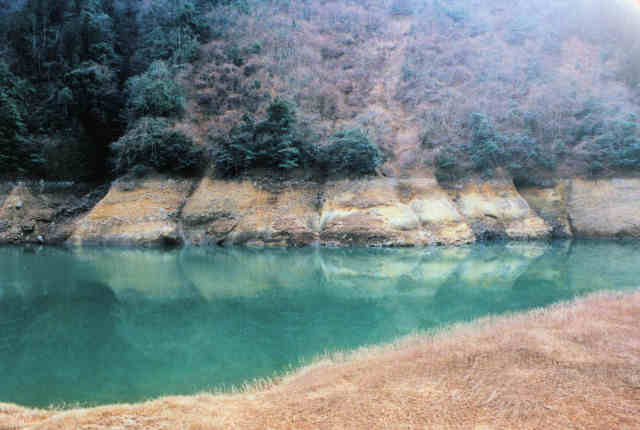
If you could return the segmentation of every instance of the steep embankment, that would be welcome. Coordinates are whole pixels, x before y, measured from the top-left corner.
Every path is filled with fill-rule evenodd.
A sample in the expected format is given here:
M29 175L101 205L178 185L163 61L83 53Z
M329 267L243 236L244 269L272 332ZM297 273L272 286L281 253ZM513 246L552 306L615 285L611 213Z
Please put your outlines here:
M0 183L0 243L41 243L58 244L66 241L75 229L74 222L82 215L90 211L102 197L106 191L105 187L95 187L85 184L76 185L69 183L54 184L36 183L16 183Z
M468 181L443 187L434 178L375 178L355 180L333 180L323 184L304 181L292 181L269 186L254 178L235 181L214 180L206 177L198 182L155 176L133 183L115 182L106 194L77 186L53 187L2 184L0 191L0 243L33 243L112 244L141 246L185 243L197 245L220 244L246 244L256 246L300 246L316 244L327 246L403 246L452 245L499 238L517 240L556 237L640 237L640 178L626 178L594 180L566 179L549 188L530 187L517 189L510 180L504 179L481 182Z
M562 237L572 236L579 237L640 237L640 178L612 178L595 180L575 179L558 181L557 186L550 188L525 188L520 190L522 195L536 212L553 227L555 236Z
M157 245L182 243L178 217L192 187L192 181L153 177L144 180L135 185L120 183L113 184L106 196L85 216L76 223L70 242L78 244L124 244Z
M457 244L473 242L476 237L537 238L547 237L550 230L518 194L514 187L506 182L495 182L462 190L452 198L433 178L407 179L381 178L362 180L341 180L320 184L305 182L281 184L279 189L267 189L254 180L224 181L204 178L190 198L183 192L179 198L187 200L180 214L175 212L180 206L176 203L171 210L156 208L155 214L132 207L130 202L153 198L159 179L143 181L136 189L127 191L117 184L99 205L78 223L71 240L76 243L96 243L150 244L166 242L168 231L172 239L179 240L179 230L186 242L196 244L245 244L262 246L339 245L383 246L420 246L438 244ZM149 217L165 217L168 224L148 223ZM163 198L173 194L165 189L162 193Z
M409 338L392 346L359 351L347 357L323 360L275 383L230 395L203 394L189 397L169 397L137 405L120 405L64 411L30 410L11 405L0 405L0 426L8 428L54 429L88 428L166 429L171 428L215 429L230 428L255 429L367 428L536 429L582 428L587 429L638 428L640 424L637 408L640 403L640 355L640 292L624 295L598 294L574 303L514 316L488 319L472 325L459 327L438 335Z

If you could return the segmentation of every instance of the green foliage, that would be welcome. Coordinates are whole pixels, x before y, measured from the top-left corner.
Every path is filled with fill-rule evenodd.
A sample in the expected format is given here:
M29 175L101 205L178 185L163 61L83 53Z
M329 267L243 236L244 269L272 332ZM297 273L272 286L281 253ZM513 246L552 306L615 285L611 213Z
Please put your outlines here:
M234 127L229 134L216 139L215 162L218 171L225 176L235 176L247 170L254 168L264 168L285 171L313 164L317 156L315 146L304 141L299 135L296 125L296 118L295 107L290 103L280 99L276 99L268 106L266 119L256 123L250 116L245 115L241 124Z
M198 60L201 43L217 38L214 60L221 70L195 67L214 91L202 91L197 97L203 113L217 116L228 110L256 113L270 96L263 86L284 81L288 93L300 95L300 102L322 120L345 120L348 113L358 113L372 79L364 60L347 56L353 46L384 27L394 17L341 11L327 15L310 2L293 7L290 1L250 2L244 0L20 0L0 5L0 37L5 65L0 66L0 168L8 175L42 175L58 178L65 173L76 178L105 179L110 144L137 127L139 119L150 117L178 118L184 112L185 97L173 74L181 65ZM430 115L420 149L429 161L434 151L437 171L450 176L473 172L490 175L498 168L507 169L514 177L528 177L566 160L569 171L586 170L596 174L640 168L640 136L636 119L622 113L637 110L640 56L583 37L586 50L599 49L603 53L600 80L587 84L576 76L555 75L556 64L541 54L559 51L566 37L561 30L542 37L538 7L505 9L496 16L491 7L473 11L464 0L435 0L421 3L410 0L393 0L384 4L392 16L414 15L410 37L396 99L418 116L423 108ZM322 152L302 138L293 107L284 108L276 103L262 122L247 118L219 141L216 163L223 174L232 175L257 167L286 171L303 166L322 166L333 172L371 173L380 162L380 152L366 144L365 134L350 130L337 133ZM344 33L330 49L324 46L319 54L327 61L334 61L347 81L363 84L339 86L344 96L322 87L308 101L299 87L309 79L282 79L295 53L288 33L299 19L317 21L324 31ZM291 25L261 43L239 24L264 19L274 22L290 13ZM523 57L506 68L494 67L502 52L492 41L508 42L511 54ZM468 37L476 38L487 33L478 43L489 44L481 53L466 46ZM476 114L466 122L467 108L482 105L486 115ZM594 94L607 94L607 100L587 99L592 85ZM252 8L262 8L251 19L241 16ZM633 91L619 86L616 80L626 82ZM258 62L252 55L267 55ZM625 46L638 45L633 38ZM433 34L443 36L434 43Z
M471 121L472 138L466 149L471 157L472 167L486 175L490 176L496 167L505 167L515 179L523 179L532 176L542 170L552 170L555 166L555 158L553 153L540 145L537 139L530 134L523 134L505 135L497 131L487 117L481 114L473 114ZM529 133L535 133L537 126L537 119L530 113L525 116L525 124Z
M33 153L25 136L26 132L25 125L23 118L26 113L26 107L24 101L28 91L28 87L26 83L11 73L4 62L0 62L0 174L23 173L33 167L40 154Z
M21 152L21 144L23 139L24 129L24 125L22 118L16 105L16 101L10 97L4 90L0 90L0 172L9 172L14 170L16 166L21 166L24 156Z
M358 127L353 129L344 130L337 133L332 136L330 144L322 148L320 157L323 165L330 171L344 174L351 173L361 175L373 174L382 162L382 157L379 149L370 139L367 134L363 133Z
M603 172L606 167L622 169L637 169L640 165L640 137L637 133L639 129L636 114L629 114L622 120L614 120L604 124L595 137L587 146L589 153L588 159L591 173L596 174Z
M156 61L150 65L149 69L144 73L129 79L127 82L127 90L128 98L126 107L127 117L130 123L141 117L147 116L176 117L182 115L185 101L182 88L173 78L166 64L161 61Z
M231 45L226 48L225 53L229 61L236 66L239 67L243 66L245 63L246 51L241 49L235 45Z
M85 61L92 61L110 66L118 64L122 57L116 52L115 41L114 11L112 2L104 0L79 0L72 2L61 0L27 0L23 8L11 17L12 27L9 33L9 43L16 53L17 62L16 67L20 74L32 75L40 80L54 81L58 76L62 76Z
M2 112L0 161L3 173L41 175L54 179L106 179L110 145L140 118L148 116L176 117L182 114L185 97L169 72L173 66L195 60L198 55L200 43L208 41L214 34L225 35L231 27L235 9L248 7L247 1L219 0L155 0L151 2L140 0L21 0L0 13L0 37L3 47L3 56L13 72L11 81L29 89L17 95L13 86L2 84L0 98ZM209 14L216 7L228 25L224 28L213 28L212 23L218 23L218 13ZM249 50L253 53L260 52L262 46L255 44ZM2 76L10 69L3 65Z
M188 175L198 172L203 163L204 157L203 151L195 145L191 139L180 131L169 129L167 121L163 119L153 118L142 118L122 137L111 145L113 169L115 173L120 175L131 171L138 172L150 169L173 174Z
M474 113L471 117L471 127L472 137L467 146L468 153L470 154L473 168L479 171L491 172L492 169L503 164L504 158L504 154L505 138L496 131L486 115L478 113Z
M117 75L108 67L98 63L86 62L67 74L65 81L67 85L57 93L57 102L66 109L68 107L72 108L69 112L72 116L86 118L87 123L91 123L95 127L99 125L108 126L113 122L117 121L122 104L121 95L118 86Z
M260 42L256 41L248 48L248 53L258 55L260 55L262 51L262 45Z
M459 158L462 154L459 154L455 147L443 147L437 154L435 159L436 175L437 179L442 182L450 181L455 179L459 176L461 176Z
M505 168L516 180L525 181L537 175L542 171L554 169L556 164L556 154L549 148L543 147L532 134L537 129L537 122L532 114L525 115L525 123L528 129L527 133L511 135L500 133L486 115L474 112L471 116L469 124L471 135L470 141L458 148L451 146L443 149L437 154L435 162L437 175L444 180L450 180L469 172L469 168L485 176L492 176L497 168Z
M551 151L543 149L536 139L528 135L513 135L508 138L505 155L505 160L507 169L516 180L526 182L530 179L532 179L542 170L553 170L556 165L555 154Z
M154 1L149 12L143 16L141 34L141 48L136 55L136 62L141 68L146 68L150 61L163 60L172 64L181 64L194 61L198 56L199 44L208 41L212 35L212 29L206 19L206 11L215 4L201 1L197 2L186 0L173 0L169 1Z
M56 148L47 148L50 153L73 155L66 164L84 164L84 173L74 171L75 177L104 176L108 143L120 135L123 129L120 119L123 101L120 88L123 66L127 54L123 51L121 11L112 0L77 0L72 2L63 0L26 0L23 7L16 9L8 18L7 46L12 70L33 88L24 100L30 107L22 113L25 142L22 146L31 147L29 159L41 160L42 150L35 143L50 135L64 136L64 139L45 139L51 145L55 141ZM18 167L32 175L50 175L49 169L34 170L32 161ZM127 46L135 45L128 32ZM80 149L86 153L77 154Z

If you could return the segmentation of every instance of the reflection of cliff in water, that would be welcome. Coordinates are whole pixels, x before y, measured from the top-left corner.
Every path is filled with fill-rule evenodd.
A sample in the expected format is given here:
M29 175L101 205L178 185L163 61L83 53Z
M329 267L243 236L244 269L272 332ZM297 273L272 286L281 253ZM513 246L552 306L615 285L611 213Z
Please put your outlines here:
M52 399L81 400L86 394L87 382L103 390L126 392L127 387L119 387L125 375L113 375L118 369L112 365L122 359L121 352L127 349L126 341L118 334L118 301L112 289L102 283L94 281L77 281L74 285L59 289L47 288L38 296L32 288L23 296L9 295L0 300L0 373L3 382L0 386L0 400L30 404L35 393L44 393Z
M593 242L524 243L520 242L469 246L457 248L403 249L344 249L256 250L236 248L184 249L169 252L107 249L43 249L0 248L0 396L0 400L40 406L53 402L96 402L131 401L163 394L190 393L272 375L323 352L388 341L405 334L494 313L524 310L571 298L578 294L603 288L635 287L640 261L640 246L636 244Z

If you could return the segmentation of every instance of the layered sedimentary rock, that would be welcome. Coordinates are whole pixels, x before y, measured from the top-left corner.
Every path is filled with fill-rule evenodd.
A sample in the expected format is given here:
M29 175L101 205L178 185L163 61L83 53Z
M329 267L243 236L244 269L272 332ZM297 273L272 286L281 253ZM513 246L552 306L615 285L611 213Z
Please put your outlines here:
M407 179L385 178L331 181L324 184L300 181L268 186L256 180L227 181L204 177L193 193L187 197L188 183L157 178L147 180L129 189L118 183L90 214L78 223L72 239L76 243L106 243L151 244L183 240L196 245L219 244L246 244L256 246L299 246L315 244L330 246L356 245L367 246L421 246L439 244L460 244L473 242L477 238L466 219L476 222L474 200L485 200L491 222L483 225L483 231L498 236L504 233L513 238L542 238L549 232L546 224L534 214L512 186L505 191L492 188L462 192L464 206L456 205L447 192L441 188L434 178L415 178Z
M353 181L347 180L330 183L326 185L322 210L320 235L322 243L330 245L354 244L359 245L403 246L415 246L437 244L455 244L472 242L474 237L468 225L448 197L433 179L401 179L381 179Z
M450 188L449 192L461 215L469 222L476 237L480 239L504 238L513 239L536 239L548 237L551 232L551 227L531 209L526 200L520 195L511 181L507 180L493 180L482 183L468 182L458 188Z
M516 239L538 239L550 237L640 237L640 179L628 178L593 180L565 179L548 188L529 187L517 189L510 180L470 181L442 188L434 178L379 178L355 180L334 180L323 184L305 181L295 181L271 184L257 180L225 181L206 177L197 182L154 176L133 183L115 182L107 194L82 186L53 187L35 184L0 184L0 243L25 243L32 242L90 244L148 245L188 243L197 245L216 244L245 244L257 246L300 246L317 244L327 246L422 246L438 244L454 245L495 238Z
M529 205L546 223L552 227L552 235L555 237L567 238L573 235L570 223L569 208L569 193L571 190L571 181L567 180L561 180L553 187L548 188L534 187L525 187L518 190L522 197L526 200Z
M105 197L84 217L77 221L70 241L75 244L103 244L136 245L173 244L182 243L182 235L179 222L179 216L193 185L192 181L171 179L159 176L153 176L135 184L121 183L114 183Z
M303 182L284 184L278 190L268 189L253 181L224 181L204 178L185 206L182 214L185 236L192 244L234 244L299 246L312 244L335 245L406 246L437 244L471 243L475 237L446 194L433 179L398 180L394 179L348 180L317 184Z
M568 201L568 208L574 234L578 236L589 237L640 237L640 178L615 178L613 179L589 180L575 179L571 180L571 188Z
M518 190L533 209L549 224L553 227L553 236L564 237L574 235L578 237L640 237L640 178L616 178L587 180L578 178L559 180L555 186L550 188L529 187Z
M186 238L193 244L241 244L277 246L299 246L313 243L317 238L319 214L318 207L320 188L315 184L306 183L284 185L282 189L274 190L263 189L251 181L229 181L215 180L205 177L191 197L184 208L182 216Z
M64 184L24 183L20 182L16 184L5 183L0 185L0 243L47 243L52 244L61 243L68 239L73 230L73 220L79 215L89 210L102 195L100 190L91 190L84 186L75 186L71 184Z
M475 237L468 223L460 213L446 191L442 189L434 178L426 179L413 179L400 183L400 189L401 195L406 198L409 194L409 206L416 214L423 229L428 231L433 243L448 245L460 244L473 242Z

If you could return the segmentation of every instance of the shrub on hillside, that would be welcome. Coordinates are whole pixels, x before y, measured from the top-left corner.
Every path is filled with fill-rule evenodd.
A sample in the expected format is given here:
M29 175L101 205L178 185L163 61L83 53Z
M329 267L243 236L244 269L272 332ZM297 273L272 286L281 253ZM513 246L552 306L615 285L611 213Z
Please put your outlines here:
M500 134L494 129L493 125L486 115L478 113L473 113L470 120L471 132L471 139L467 145L467 150L470 156L473 169L480 171L489 172L496 167L503 165L505 152L505 137Z
M218 171L225 176L235 176L247 170L254 168L263 168L287 171L295 168L313 164L317 158L315 145L304 141L297 131L295 107L290 103L280 99L275 99L267 109L267 119L256 123L249 115L245 115L241 124L234 127L229 134L215 139L215 163Z
M167 120L156 118L142 118L122 137L111 145L113 169L116 174L124 174L130 172L141 172L152 169L162 172L184 175L189 175L197 172L203 164L204 155L202 150L195 145L191 138L179 131L169 129Z
M537 140L529 135L524 134L522 135L515 135L507 137L505 152L505 158L506 168L515 180L523 183L533 181L540 172L546 170L546 171L553 170L556 165L556 155L552 150L548 150L542 147Z
M637 135L638 127L636 116L633 114L628 114L624 119L611 121L604 123L598 133L593 140L587 147L590 153L589 156L590 172L593 174L602 172L607 164L611 168L625 169L632 169L640 167L640 136Z
M130 123L139 118L147 116L174 117L182 115L184 108L185 101L182 88L173 78L166 64L160 60L152 63L146 72L140 75L130 78L127 82L127 91L128 99L126 109L128 119Z
M452 180L474 171L486 177L492 176L497 168L504 168L518 181L532 180L542 172L551 170L555 168L557 155L561 153L556 154L551 145L542 145L539 140L532 135L536 128L532 118L527 116L526 120L529 124L528 130L520 134L507 134L499 132L487 116L479 113L473 113L469 122L471 138L467 143L459 146L452 145L442 148L437 154L435 159L436 175L443 180ZM561 149L565 146L558 144L558 148Z
M353 173L361 175L371 174L375 173L376 168L382 163L382 157L379 149L371 140L368 135L358 128L338 132L331 137L331 143L321 149L321 159L322 163L330 172L343 173Z

